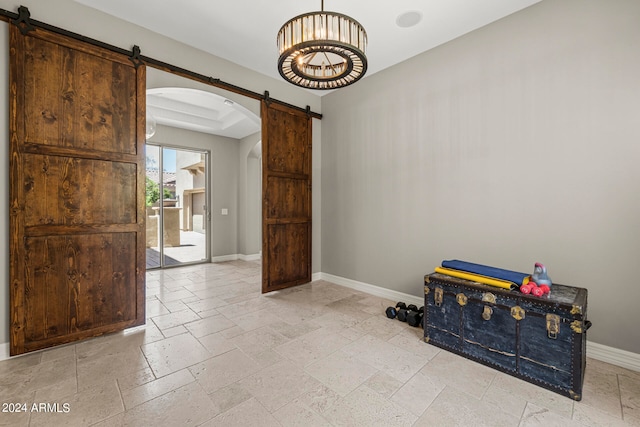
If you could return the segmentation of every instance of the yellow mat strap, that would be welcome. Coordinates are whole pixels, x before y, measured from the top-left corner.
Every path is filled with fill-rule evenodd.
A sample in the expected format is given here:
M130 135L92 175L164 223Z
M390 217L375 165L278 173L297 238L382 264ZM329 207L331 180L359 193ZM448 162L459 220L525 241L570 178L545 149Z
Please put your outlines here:
M480 275L447 268L440 267L436 267L434 272L450 276L468 280L484 284L502 288L507 289L513 289L518 286L512 282Z

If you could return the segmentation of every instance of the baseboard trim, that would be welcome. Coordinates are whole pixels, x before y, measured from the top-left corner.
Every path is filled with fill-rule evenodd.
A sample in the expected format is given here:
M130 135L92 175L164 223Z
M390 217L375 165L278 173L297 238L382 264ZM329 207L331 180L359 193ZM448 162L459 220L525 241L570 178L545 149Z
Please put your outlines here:
M631 370L640 372L640 354L634 353L596 343L587 341L587 356L591 358L595 359Z
M422 298L392 290L342 277L333 275L326 273L315 273L314 277L318 276L320 278L315 280L324 280L349 288L357 290L394 301L402 301L408 303L412 303L418 306L424 305L424 301ZM587 356L591 358L595 359L631 370L640 372L640 354L635 353L611 347L589 341L587 341Z
M229 255L226 255L222 256L212 257L211 260L212 263L221 262L234 261L239 259L237 254L233 254Z
M418 297L370 284L332 275L327 273L319 273L321 279L343 286L370 294L376 296L388 299L397 302L401 301L410 304L414 304L419 307L424 305L424 298Z
M251 254L247 255L243 254L239 254L238 257L239 260L248 261L253 261L260 260L261 258L261 254L259 253L255 254Z
M423 305L424 301L422 298L370 284L326 273L319 272L312 274L312 280L325 280L335 284L363 292L393 301L401 301L419 306ZM589 341L587 341L587 355L588 357L628 369L640 372L640 354L635 353L611 347ZM5 360L10 358L10 347L8 342L6 343L0 343L0 361ZM212 258L212 262L219 262L230 261L240 259L238 254ZM246 258L253 257L256 255L242 256Z
M0 343L0 361L5 360L10 358L10 345L7 341L7 343Z
M234 261L239 260L248 261L261 260L261 253L251 254L247 255L243 254L233 254L221 256L213 257L211 259L211 263L220 262Z

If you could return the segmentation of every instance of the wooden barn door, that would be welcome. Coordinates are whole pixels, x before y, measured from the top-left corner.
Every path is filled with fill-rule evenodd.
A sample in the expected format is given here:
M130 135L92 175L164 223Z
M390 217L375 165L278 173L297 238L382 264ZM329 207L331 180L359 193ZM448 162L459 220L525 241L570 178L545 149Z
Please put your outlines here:
M128 57L39 29L22 34L16 26L10 26L10 313L11 318L10 353L14 355L119 330L145 322L144 128L145 100L145 68L141 64L137 69Z
M263 184L262 264L262 293L311 282L311 231L312 119L305 113L275 104L262 101L262 144Z

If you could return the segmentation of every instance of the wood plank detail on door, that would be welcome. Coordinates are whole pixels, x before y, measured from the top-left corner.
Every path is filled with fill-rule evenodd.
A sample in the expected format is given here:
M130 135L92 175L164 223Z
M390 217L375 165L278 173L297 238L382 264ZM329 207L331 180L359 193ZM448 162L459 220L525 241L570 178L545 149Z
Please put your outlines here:
M125 56L38 28L23 35L15 25L10 27L10 314L11 318L10 353L15 355L141 325L145 320L145 265L144 134L146 74L144 65L136 66Z
M262 101L262 114L263 214L262 292L265 293L310 282L312 265L311 252L311 224L312 208L311 204L312 150L312 121L310 116L302 112L276 104Z

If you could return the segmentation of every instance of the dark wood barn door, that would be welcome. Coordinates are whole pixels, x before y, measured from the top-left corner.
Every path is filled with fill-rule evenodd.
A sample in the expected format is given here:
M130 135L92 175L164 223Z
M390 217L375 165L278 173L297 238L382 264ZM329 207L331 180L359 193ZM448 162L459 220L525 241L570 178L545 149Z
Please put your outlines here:
M262 101L262 129L263 195L262 292L264 293L305 283L311 282L311 231L312 119L305 113L275 104Z
M16 26L10 26L10 312L11 317L10 352L14 355L119 330L145 322L144 128L145 100L145 68L141 64L137 69L128 57L39 29L23 35Z

